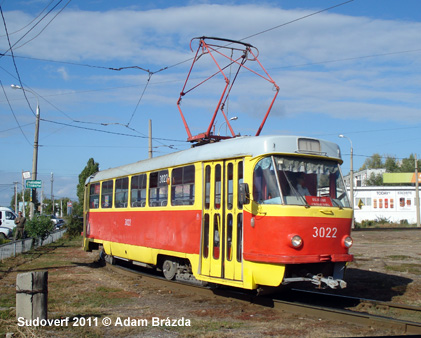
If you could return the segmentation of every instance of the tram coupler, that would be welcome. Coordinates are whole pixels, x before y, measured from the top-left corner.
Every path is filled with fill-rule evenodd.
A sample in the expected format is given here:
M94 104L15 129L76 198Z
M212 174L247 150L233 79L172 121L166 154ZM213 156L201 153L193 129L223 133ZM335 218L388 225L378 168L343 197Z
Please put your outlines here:
M327 277L323 277L323 275L312 275L310 274L306 277L299 277L285 278L282 283L284 285L295 282L310 282L315 285L320 289L324 288L329 287L333 289L339 288L342 289L347 287L347 283L343 280L339 279L335 279L331 276Z

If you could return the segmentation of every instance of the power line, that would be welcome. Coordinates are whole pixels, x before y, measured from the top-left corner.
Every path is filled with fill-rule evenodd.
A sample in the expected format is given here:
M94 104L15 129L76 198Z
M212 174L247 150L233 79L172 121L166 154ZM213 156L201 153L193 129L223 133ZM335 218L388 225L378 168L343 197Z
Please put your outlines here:
M9 45L9 49L2 54L0 56L1 59L6 53L10 51L12 54L12 46L13 47L17 44L27 35L39 24L60 4L63 0L59 0L59 2L55 5L34 25L19 39L15 42L13 46L10 45L10 42ZM6 30L6 34L9 40L9 36ZM54 16L53 20L55 18ZM67 7L67 4L66 5Z
M7 129L3 130L0 130L0 133L7 132L12 130L19 129L19 127L14 127L12 128ZM32 125L35 123L33 122L34 123L30 123L23 125L19 126L21 127L23 127L27 126Z
M332 9L346 4L354 1L355 0L351 0L344 2L312 13L301 17L282 24L273 27L254 34L246 37L238 41L242 41L248 39L249 39L258 35L263 34L287 25L307 18L321 13Z
M63 62L52 60L46 60L26 57L22 57L25 58L44 61L57 62L74 65L81 66L106 69L110 70L119 71L130 68L137 69L148 72L149 76L147 80L144 88L133 112L129 121L127 125L122 124L118 123L113 124L119 124L140 134L142 134L133 129L129 127L129 123L130 124L135 114L142 99L149 84L152 75L156 73L170 68L191 60L191 58L187 60L177 63L171 66L164 67L155 72L151 72L150 70L137 66L122 67L118 68L106 67L85 64L81 64L69 62ZM244 40L270 31L284 26L312 16L320 13L343 5L351 2L354 0L351 0L338 4L310 14L273 27L244 38L239 41ZM76 123L86 123L106 125L110 125L109 123L85 122L76 120L62 111L47 100L43 97L44 101L45 100L56 109L72 121ZM108 133L126 136L135 137L136 135L122 133L118 133L91 128L79 127L82 129L94 130L100 132ZM67 126L76 127L76 126L68 124L63 124ZM47 16L45 16L36 24L38 24ZM48 122L54 123L54 121L44 120ZM146 138L146 136L137 136L138 137ZM70 1L61 9L63 10L64 8ZM61 1L53 8L54 9ZM47 15L52 11L50 10ZM53 19L58 15L57 14Z
M92 128L91 128L80 126L64 123L50 120L41 118L40 120L51 123L81 129L99 132L116 135L132 137L139 138L148 138L148 136L138 135L129 134L116 132L109 131ZM180 140L161 138L153 138L154 140L158 140L176 142L180 142L185 143L185 140Z
M128 127L130 124L134 116L141 101L149 84L150 80L152 76L152 73L149 73L149 75L144 88L139 99L133 112L126 126Z
M16 63L14 56L12 47L8 33L7 27L3 12L2 8L0 5L0 10L4 26L8 42L9 46L9 50L11 53L13 62L17 77L21 87L23 87L23 86L18 69ZM26 93L23 89L23 93L27 103L30 109L34 116L36 116L36 115L32 108L26 95Z
M163 71L177 66L192 60L194 58L190 58L171 65L163 67L155 71L151 71L148 69L138 66L111 67L94 65L73 62L65 61L61 61L48 59L36 58L24 56L14 56L20 58L33 60L40 61L57 63L85 67L103 69L109 70L118 71L129 69L138 69L143 71L149 73L155 74ZM323 9L287 22L270 28L262 31L243 38L237 41L242 41L250 38L276 29L287 25L307 18L321 13L354 1L355 0L350 0L324 9ZM0 52L0 57L5 56L10 56L6 53L1 54Z
M2 88L3 92L8 103L10 109L20 130L22 134L30 146L31 145L32 145L30 141L28 139L23 131L21 126L17 118L11 105L7 95L4 88L2 81L0 79L0 84Z
M69 0L57 13L41 30L39 33L32 38L21 45L16 47L15 49L21 48L22 47L28 43L32 41L40 35L50 24L67 6L72 0ZM48 15L51 11L50 12L46 14ZM59 4L62 0L60 0ZM55 8L54 6L53 10ZM41 19L40 23L42 21ZM16 42L15 44L17 44Z
M385 56L400 54L408 53L421 52L421 49L412 49L414 50L409 50L392 52L377 54L358 56L346 58L332 60L328 60L310 63L293 65L278 67L274 67L270 69L282 69L286 68L303 67L322 64L332 63L339 62L356 60L361 59L371 58Z
M9 33L9 36L17 33L21 31L30 25L37 19L41 16L41 15L51 4L54 0L51 0L43 10L32 20L26 25L23 27L13 32ZM0 37L4 37L7 35L0 35Z

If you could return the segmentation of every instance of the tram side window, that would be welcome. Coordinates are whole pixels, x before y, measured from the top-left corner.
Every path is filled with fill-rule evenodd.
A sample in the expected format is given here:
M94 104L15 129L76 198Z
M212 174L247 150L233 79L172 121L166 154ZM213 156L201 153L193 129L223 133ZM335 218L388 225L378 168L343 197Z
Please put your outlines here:
M229 213L227 216L227 254L226 256L228 261L231 261L233 252L232 251L232 243L233 225L233 217L232 213Z
M158 172L154 172L150 174L149 199L149 205L154 207L159 206L166 206L168 197L168 185L167 181L168 177L168 170L163 170Z
M221 218L220 214L214 214L214 219L213 230L214 228L213 237L213 258L215 259L219 259L220 255L220 234L221 222Z
M238 182L237 187L239 187L242 182L243 184L243 163L242 161L238 163ZM241 209L243 208L243 206L240 200L238 200L238 208Z
M89 208L92 209L100 208L99 207L99 199L100 187L100 183L90 184L89 204Z
M237 216L237 261L240 262L242 261L242 238L243 220L243 214L241 213L240 212Z
M112 208L113 200L113 180L109 180L109 181L102 182L102 186L101 203L101 207L104 208Z
M127 207L128 201L128 177L124 177L126 178L121 178L116 180L115 197L115 207L118 208L123 208Z
M208 164L205 169L205 209L209 209L210 207L210 182L211 172L211 168Z
M195 173L195 169L194 165L190 165L182 168L177 168L172 171L172 178L171 205L194 205L194 195Z
M234 198L233 191L233 163L229 163L228 165L227 172L227 179L228 183L227 187L228 191L228 196L227 206L228 210L231 210L233 207L233 196Z
M220 209L221 205L221 192L222 187L221 182L221 165L219 164L218 163L215 167L215 184L214 186L215 190L214 197L214 201L215 209Z
M131 180L131 206L134 207L145 207L146 205L147 179L147 175L145 174L141 174L139 175L133 176Z
M204 258L208 258L209 250L209 214L205 214L204 221L204 225L203 230L204 228L203 236L204 240L203 241L203 249L202 247L203 252L203 256Z

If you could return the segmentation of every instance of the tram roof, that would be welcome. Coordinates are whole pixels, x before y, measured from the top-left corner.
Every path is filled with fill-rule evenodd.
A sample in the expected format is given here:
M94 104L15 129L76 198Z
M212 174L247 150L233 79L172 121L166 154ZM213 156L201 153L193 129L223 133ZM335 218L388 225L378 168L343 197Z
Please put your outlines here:
M100 181L106 179L134 174L164 168L204 161L208 161L249 156L253 157L261 155L278 153L282 154L297 155L301 154L319 156L334 159L342 163L339 146L332 142L309 137L276 135L274 136L247 136L228 139L215 143L211 143L166 155L144 160L129 164L101 171L87 179L91 181Z

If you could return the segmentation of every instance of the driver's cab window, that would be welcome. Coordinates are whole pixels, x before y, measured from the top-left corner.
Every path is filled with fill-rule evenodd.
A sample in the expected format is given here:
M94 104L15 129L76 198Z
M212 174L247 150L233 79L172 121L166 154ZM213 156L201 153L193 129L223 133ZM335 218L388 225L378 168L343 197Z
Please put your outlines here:
M253 177L253 198L257 203L278 204L282 203L278 186L276 174L276 169L273 165L272 157L266 157L257 163L254 170Z
M334 161L308 158L280 156L269 156L260 160L255 166L253 176L253 198L256 203L263 204L277 204L300 205L311 206L309 205L344 207L350 207L346 189L343 180L338 163Z

